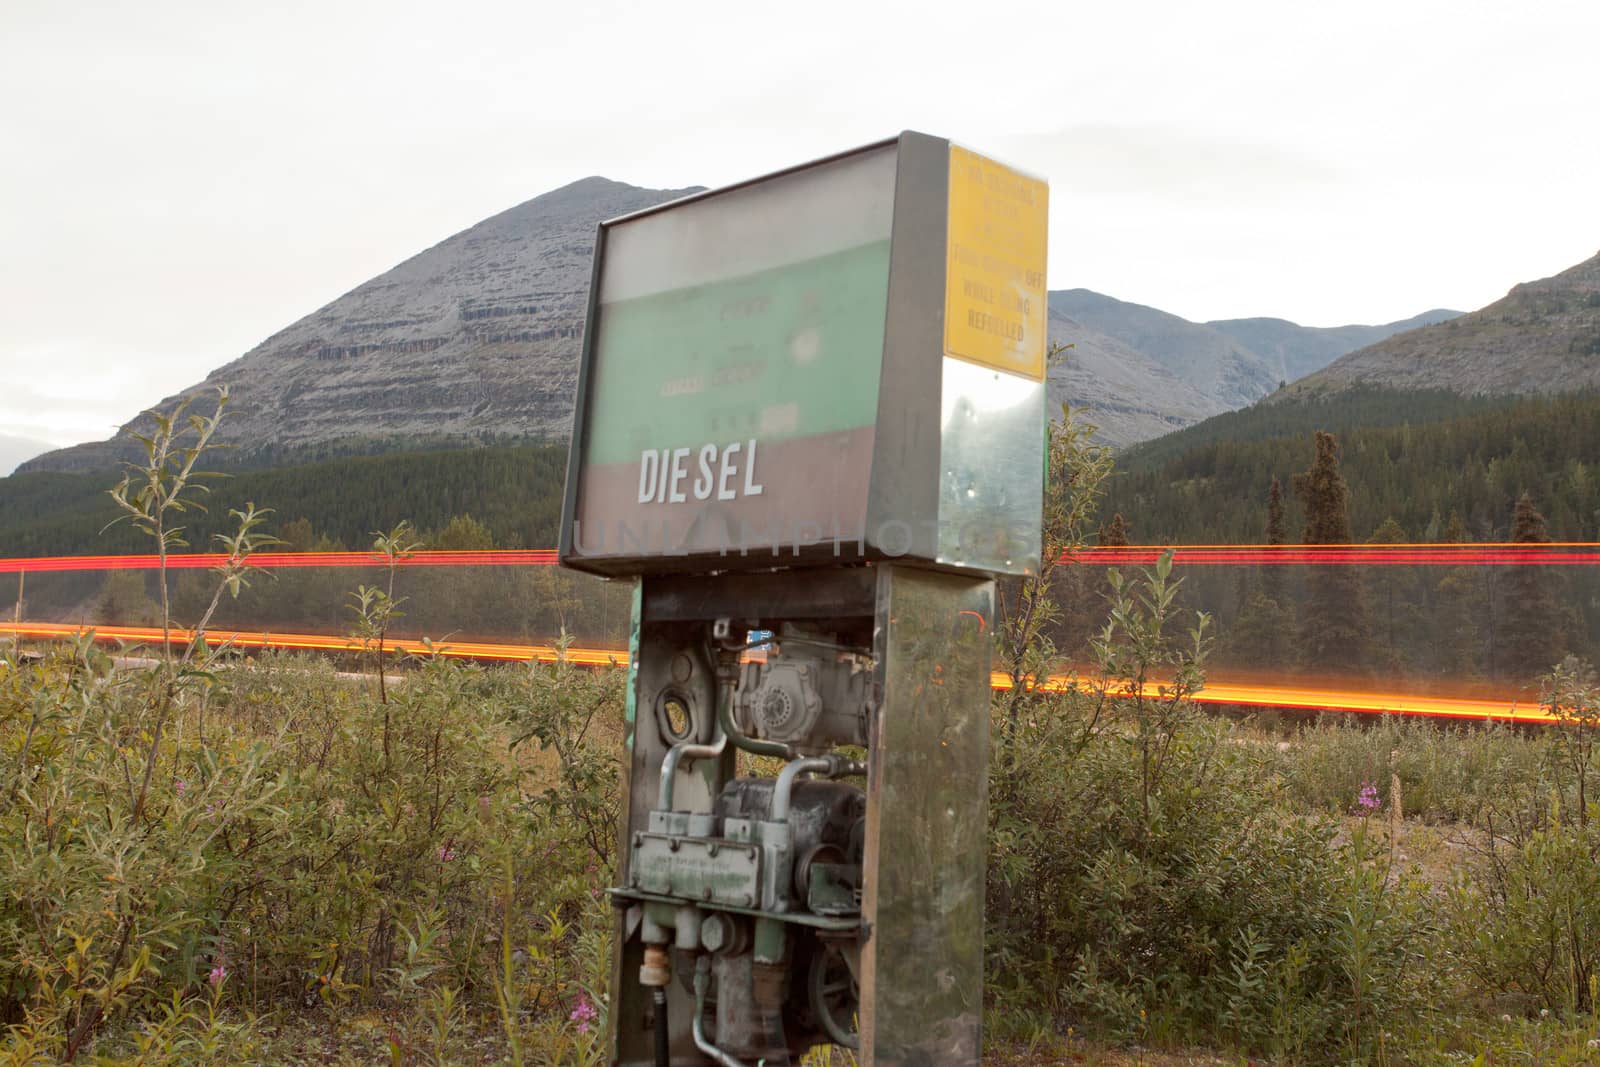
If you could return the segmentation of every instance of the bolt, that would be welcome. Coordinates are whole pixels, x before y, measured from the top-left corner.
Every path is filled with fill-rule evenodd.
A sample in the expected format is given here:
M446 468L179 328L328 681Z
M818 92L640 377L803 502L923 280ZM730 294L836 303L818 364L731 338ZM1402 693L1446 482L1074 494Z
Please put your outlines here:
M747 893L743 897L744 904L748 907L754 904L753 894Z
M718 855L720 850L719 844L715 842L708 843L708 855L714 857Z
M702 890L702 901L710 901L713 896L713 890L709 887L707 887Z
M642 845L643 838L641 833L635 833L633 836L633 843L634 847L638 847Z

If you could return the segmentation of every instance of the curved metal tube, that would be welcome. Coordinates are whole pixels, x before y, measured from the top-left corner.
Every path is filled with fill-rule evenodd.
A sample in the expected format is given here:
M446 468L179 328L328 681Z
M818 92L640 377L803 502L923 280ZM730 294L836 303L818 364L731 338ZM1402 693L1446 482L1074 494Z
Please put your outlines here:
M679 763L685 760L709 759L719 757L726 749L727 737L723 736L710 744L700 744L692 742L681 742L672 746L662 763L658 795L658 810L667 811L673 810L675 779Z
M713 1045L706 1036L704 1030L704 1017L710 978L710 958L702 956L697 963L694 981L695 1005L692 1026L692 1037L697 1048L722 1067L748 1067L744 1063Z
M774 786L769 817L772 822L787 822L791 807L794 784L802 774L822 774L829 778L862 775L866 773L865 765L835 754L823 756L799 758L789 762L780 773Z
M725 650L720 655L718 675L723 694L718 701L718 723L724 734L738 748L754 755L777 757L786 760L793 760L798 754L790 744L754 739L742 733L734 721L733 710L738 673L738 653Z

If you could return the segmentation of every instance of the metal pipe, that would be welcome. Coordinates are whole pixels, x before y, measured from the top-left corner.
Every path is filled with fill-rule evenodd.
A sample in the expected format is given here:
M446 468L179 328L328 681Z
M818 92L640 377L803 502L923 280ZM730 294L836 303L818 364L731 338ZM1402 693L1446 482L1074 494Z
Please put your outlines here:
M710 958L702 955L697 963L694 981L695 1007L692 1025L692 1037L697 1048L722 1067L748 1067L743 1062L723 1051L711 1043L704 1033L704 1016L710 980Z
M773 789L769 817L772 822L786 822L790 813L794 784L802 774L824 773L832 769L833 764L828 757L809 757L794 760L786 764L778 776Z
M829 778L865 775L866 769L865 764L834 754L824 756L800 758L789 762L780 773L774 786L769 816L772 822L787 822L791 807L794 784L802 774L822 774Z
M733 715L734 698L738 675L738 651L725 649L719 653L718 677L724 694L718 701L718 722L725 736L730 739L737 748L759 756L770 756L792 761L797 755L797 751L790 745L773 741L758 740L745 735L736 725Z
M723 736L710 744L700 744L692 742L681 742L672 746L662 763L658 795L658 810L672 811L675 780L679 763L683 760L711 759L721 756L726 747L727 737Z

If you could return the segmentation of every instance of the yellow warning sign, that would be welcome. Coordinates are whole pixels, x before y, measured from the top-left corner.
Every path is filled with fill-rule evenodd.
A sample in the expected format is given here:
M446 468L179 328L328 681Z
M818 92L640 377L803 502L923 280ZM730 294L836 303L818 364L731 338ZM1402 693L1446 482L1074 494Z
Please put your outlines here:
M945 351L950 356L1039 380L1044 377L1047 309L1046 284L1048 185L967 150L951 145L945 319Z

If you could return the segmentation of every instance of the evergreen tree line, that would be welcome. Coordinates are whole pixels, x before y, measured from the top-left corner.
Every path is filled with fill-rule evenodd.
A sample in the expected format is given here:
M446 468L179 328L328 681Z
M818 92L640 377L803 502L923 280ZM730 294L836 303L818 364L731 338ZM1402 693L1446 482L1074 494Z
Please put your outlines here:
M1213 662L1226 666L1325 673L1530 682L1571 652L1592 659L1600 649L1600 577L1592 567L1508 566L1328 566L1193 567L1185 576L1187 604L1218 617L1221 642ZM1313 435L1309 467L1290 476L1290 493L1275 476L1258 496L1263 518L1257 536L1238 539L1269 544L1290 543L1287 501L1291 498L1303 519L1297 542L1318 545L1352 544L1351 503L1359 494L1359 483L1345 477L1338 438L1320 430ZM1531 493L1523 492L1511 506L1503 524L1484 523L1496 540L1530 544L1551 542L1550 526ZM1398 544L1420 540L1459 543L1473 539L1459 512L1452 508L1442 524L1435 514L1420 538L1390 514L1363 541ZM1101 530L1101 544L1126 545L1135 533L1119 511ZM1092 607L1078 621L1080 641L1096 625ZM1080 577L1076 594L1085 601L1093 600L1091 584Z
M363 548L371 544L371 532L409 520L422 531L442 531L456 518L471 515L502 548L544 548L557 543L567 456L565 445L519 445L360 456L265 469L232 469L210 482L204 511L184 514L188 551L214 551L213 535L233 529L229 511L251 501L274 512L266 529L300 548ZM149 539L124 523L105 528L119 515L106 492L117 476L103 472L83 474L31 473L0 479L0 557L148 552Z
M1395 425L1358 425L1338 433L1341 465L1349 488L1347 516L1353 538L1366 540L1391 518L1415 541L1442 540L1452 511L1460 517L1465 536L1475 541L1505 541L1511 536L1516 500L1527 492L1545 517L1548 534L1557 541L1600 541L1600 396L1586 394L1524 399L1496 405L1462 399L1468 412L1433 422L1416 422L1439 404L1421 393L1415 420ZM1313 427L1335 431L1359 413L1356 399L1333 405L1263 405L1209 422L1227 420L1238 439L1214 440L1185 431L1123 454L1107 492L1106 509L1131 517L1141 544L1260 543L1267 523L1267 489L1275 479L1285 486L1306 465L1308 432ZM1367 392L1365 396L1387 414L1409 394ZM1290 529L1300 520L1301 500L1288 500ZM1187 435L1198 444L1174 453L1174 442ZM1318 416L1331 412L1341 417L1326 423Z

